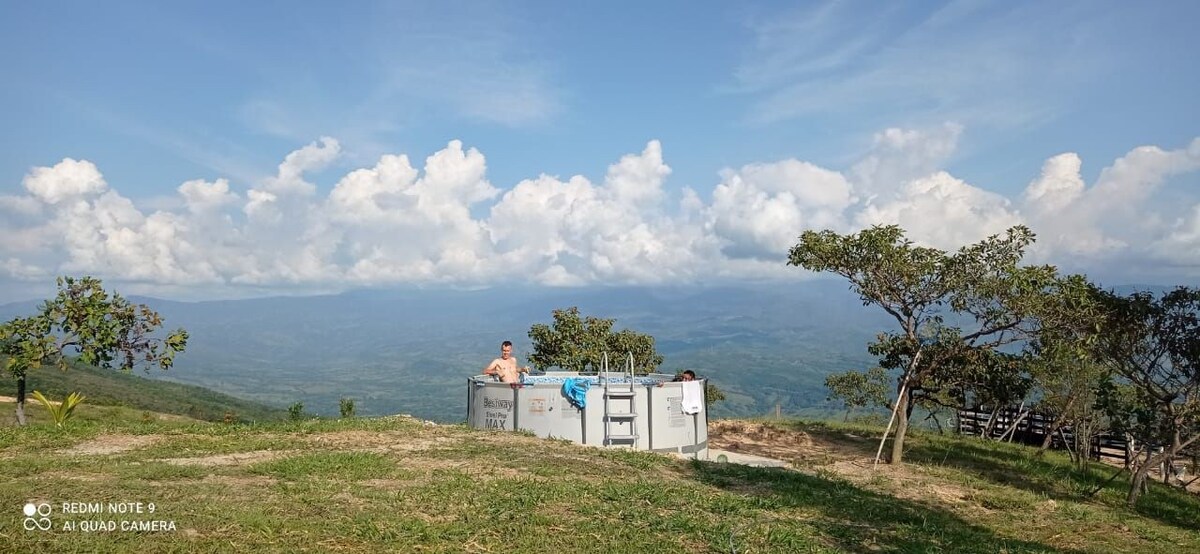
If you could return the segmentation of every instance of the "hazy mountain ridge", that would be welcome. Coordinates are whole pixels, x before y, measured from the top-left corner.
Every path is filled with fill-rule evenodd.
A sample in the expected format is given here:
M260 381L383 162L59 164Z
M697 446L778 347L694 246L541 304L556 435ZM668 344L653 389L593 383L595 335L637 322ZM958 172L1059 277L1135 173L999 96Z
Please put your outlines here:
M530 350L527 332L533 323L549 323L552 309L578 305L584 314L617 319L617 326L653 334L665 358L664 371L694 367L729 393L729 400L715 406L715 414L763 414L779 403L791 411L822 404L825 394L822 384L825 374L870 364L864 345L889 323L883 315L865 307L838 281L822 280L791 285L732 287L545 289L520 288L471 291L429 290L360 290L332 296L286 297L188 303L138 297L162 313L169 327L184 326L192 336L188 349L170 372L152 372L156 377L209 387L228 394L282 406L299 400L313 413L336 414L338 397L353 397L361 414L409 413L446 422L463 418L465 380L495 355L500 340L514 340L522 363Z
M402 289L353 291L337 295L187 302L135 297L162 312L168 328L185 327L191 336L188 349L168 372L152 371L151 376L209 388L235 396L280 406L302 401L310 412L336 416L339 397L353 398L361 415L404 413L442 421L459 421L465 416L465 381L495 355L501 340L514 340L522 363L530 351L527 332L534 323L550 323L552 309L578 306L584 314L617 319L617 328L627 327L653 335L665 360L663 371L691 368L711 378L730 397L713 408L717 415L760 415L780 404L790 413L823 406L826 393L822 382L828 373L867 367L873 362L864 347L878 333L895 326L883 312L863 305L841 280L821 279L791 284L703 287L620 287L573 289L539 289L524 287L467 291ZM32 313L38 302L0 305L0 317Z

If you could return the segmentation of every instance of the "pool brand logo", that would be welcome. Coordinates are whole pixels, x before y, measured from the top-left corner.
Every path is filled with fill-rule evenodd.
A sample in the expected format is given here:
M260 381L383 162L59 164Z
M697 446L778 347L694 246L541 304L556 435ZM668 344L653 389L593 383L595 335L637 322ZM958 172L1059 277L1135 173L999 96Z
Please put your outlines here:
M27 503L23 509L25 517L23 523L24 529L28 531L37 530L46 531L51 529L52 523L48 516L52 513L52 508L50 504L42 503L36 505L32 503Z
M484 409L499 409L510 410L513 406L513 400L498 400L484 397Z

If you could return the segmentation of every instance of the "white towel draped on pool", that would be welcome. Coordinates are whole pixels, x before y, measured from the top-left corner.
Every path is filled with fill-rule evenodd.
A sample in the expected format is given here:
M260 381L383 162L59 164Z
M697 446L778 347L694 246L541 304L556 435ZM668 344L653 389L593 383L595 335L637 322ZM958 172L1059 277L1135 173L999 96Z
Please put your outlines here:
M704 396L702 385L700 381L686 381L682 383L682 410L684 414L696 414L700 412L703 406Z

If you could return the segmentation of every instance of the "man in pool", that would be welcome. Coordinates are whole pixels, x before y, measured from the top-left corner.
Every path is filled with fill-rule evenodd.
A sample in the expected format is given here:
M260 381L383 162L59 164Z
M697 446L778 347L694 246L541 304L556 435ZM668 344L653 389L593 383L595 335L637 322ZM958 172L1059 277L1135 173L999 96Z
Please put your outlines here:
M681 382L694 381L696 378L696 373L692 370L688 369L676 375L672 380L672 382ZM659 387L664 387L664 382L660 382L656 385Z
M483 371L483 375L496 375L503 383L515 383L519 382L519 373L528 373L528 368L524 367L518 368L515 357L511 356L513 347L511 341L505 340L501 346L501 353L500 357L495 359L486 366Z

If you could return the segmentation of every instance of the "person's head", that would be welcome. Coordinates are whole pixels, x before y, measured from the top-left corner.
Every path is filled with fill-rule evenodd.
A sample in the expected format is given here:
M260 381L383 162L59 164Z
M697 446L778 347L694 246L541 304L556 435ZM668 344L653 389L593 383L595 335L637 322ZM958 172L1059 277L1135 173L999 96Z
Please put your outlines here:
M681 381L692 381L696 379L696 375L694 371L690 370L685 370L681 376Z
M501 345L501 355L502 359L508 359L511 355L513 346L511 341L505 340Z

